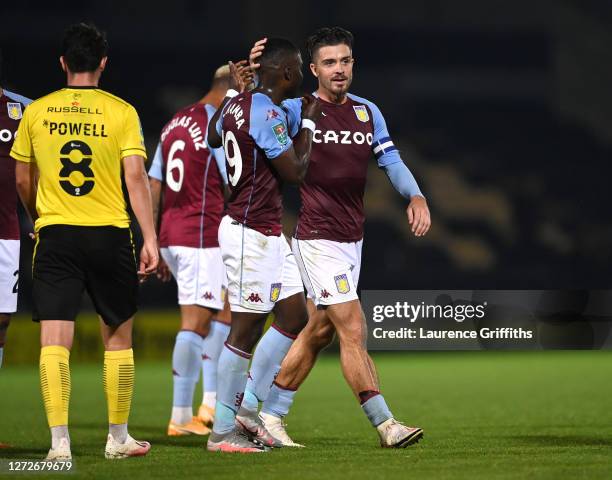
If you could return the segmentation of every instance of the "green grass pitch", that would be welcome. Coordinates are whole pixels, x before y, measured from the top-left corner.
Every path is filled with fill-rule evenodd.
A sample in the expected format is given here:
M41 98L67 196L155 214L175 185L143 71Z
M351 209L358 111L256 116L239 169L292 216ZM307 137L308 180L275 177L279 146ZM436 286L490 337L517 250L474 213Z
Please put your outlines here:
M345 384L336 355L323 356L298 395L295 406L287 421L294 439L308 445L304 450L283 449L256 456L212 454L203 450L203 437L166 438L165 430L171 406L170 362L136 362L136 388L130 421L132 436L152 441L152 452L145 458L111 461L103 459L106 414L101 382L101 365L72 364L71 435L77 472L69 477L121 479L160 478L251 479L347 479L358 478L507 479L612 478L612 351L519 353L483 352L375 354L384 394L397 418L425 428L425 438L418 445L402 450L383 450L377 446L377 437ZM0 459L44 458L49 442L35 366L8 366L0 370L0 441L11 444L13 448L0 450Z

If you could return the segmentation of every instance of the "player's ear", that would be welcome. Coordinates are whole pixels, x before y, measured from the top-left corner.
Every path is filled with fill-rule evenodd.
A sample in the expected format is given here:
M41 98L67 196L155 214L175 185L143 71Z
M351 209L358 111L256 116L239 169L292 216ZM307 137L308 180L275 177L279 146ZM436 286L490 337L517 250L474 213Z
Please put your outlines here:
M60 56L59 59L60 64L63 71L66 72L67 72L67 67L63 56Z
M105 71L104 70L106 67L107 62L108 58L107 56L106 56L101 59L101 61L99 67L101 71Z
M285 66L283 69L283 75L285 80L289 82L290 82L293 77L293 74L290 66Z
M316 65L314 63L310 63L310 69L312 73L315 77L318 77L318 74Z

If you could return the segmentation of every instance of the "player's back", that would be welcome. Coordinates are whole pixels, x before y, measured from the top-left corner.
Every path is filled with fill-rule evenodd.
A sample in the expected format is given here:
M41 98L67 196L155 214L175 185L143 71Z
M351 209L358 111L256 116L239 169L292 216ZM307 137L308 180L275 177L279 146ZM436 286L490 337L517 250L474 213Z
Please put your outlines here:
M292 143L288 135L286 113L278 106L274 104L268 96L257 92L246 92L231 100L225 108L220 121L227 166L227 172L231 195L228 204L228 214L235 220L266 235L280 235L282 210L281 193L282 182L270 162L291 147Z
M36 229L53 224L60 224L94 226L109 225L127 228L129 221L121 183L122 158L132 155L138 155L147 158L139 120L135 110L130 104L111 94L94 87L68 87L52 93L33 102L25 112L20 129L24 128L24 138L16 139L11 155L21 161L35 161L40 173L37 198L37 207L39 218L36 223Z
M218 247L218 228L224 208L223 189L219 170L206 141L207 124L214 113L214 106L201 104L195 104L184 108L175 114L162 130L161 139L162 174L165 183L163 208L160 229L160 246L185 246L197 248Z
M15 240L19 239L19 227L17 213L17 195L15 183L15 162L9 155L19 124L26 106L30 104L31 100L3 89L0 99L0 239L6 239Z

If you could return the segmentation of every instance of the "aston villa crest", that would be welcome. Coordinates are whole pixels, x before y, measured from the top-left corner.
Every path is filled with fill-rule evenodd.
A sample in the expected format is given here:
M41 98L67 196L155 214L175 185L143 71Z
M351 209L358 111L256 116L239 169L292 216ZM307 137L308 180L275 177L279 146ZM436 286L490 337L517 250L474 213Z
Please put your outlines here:
M279 299L281 291L282 284L280 283L273 283L272 285L271 283L270 300L271 302L275 302Z
M369 121L369 115L367 110L365 106L361 105L359 106L353 106L357 119L364 123Z
M9 118L16 120L18 120L22 118L22 111L21 104L19 103L15 103L7 102L7 106L8 114Z

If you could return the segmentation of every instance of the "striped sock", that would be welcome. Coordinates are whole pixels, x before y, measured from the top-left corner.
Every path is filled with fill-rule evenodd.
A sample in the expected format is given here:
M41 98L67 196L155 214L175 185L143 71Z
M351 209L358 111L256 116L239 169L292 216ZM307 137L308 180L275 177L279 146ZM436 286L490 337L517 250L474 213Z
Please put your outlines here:
M69 362L69 358L70 352L66 347L56 345L42 347L40 357L40 375L41 389L47 418L49 427L67 426L71 385Z
M115 351L106 351L104 357L103 383L107 400L109 424L113 426L110 433L113 433L114 438L121 443L125 441L124 434L127 438L127 423L130 411L134 381L134 362L132 349Z

